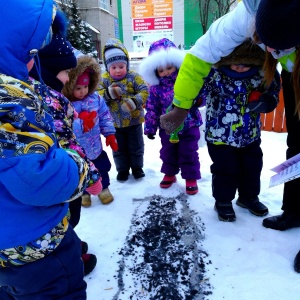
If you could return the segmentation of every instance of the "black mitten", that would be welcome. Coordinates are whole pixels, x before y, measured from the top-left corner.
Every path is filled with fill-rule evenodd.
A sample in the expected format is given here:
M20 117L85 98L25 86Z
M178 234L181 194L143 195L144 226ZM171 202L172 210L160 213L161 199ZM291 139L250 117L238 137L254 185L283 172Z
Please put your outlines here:
M250 111L257 113L268 113L272 111L276 108L278 104L278 100L274 97L267 94L263 94L258 98L260 99L248 103L248 107Z

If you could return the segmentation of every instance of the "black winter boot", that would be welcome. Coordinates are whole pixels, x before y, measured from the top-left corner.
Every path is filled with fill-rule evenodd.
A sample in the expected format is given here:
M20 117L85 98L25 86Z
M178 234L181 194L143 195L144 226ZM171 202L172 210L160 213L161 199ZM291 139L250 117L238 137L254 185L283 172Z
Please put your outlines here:
M228 222L232 222L236 220L236 216L232 206L232 202L228 203L216 202L214 208L216 212L217 210L219 220L222 221Z
M145 177L145 174L142 168L133 168L132 171L132 173L135 179L139 179L140 178Z
M251 213L257 216L264 216L268 214L268 209L264 204L260 202L258 197L255 197L257 198L247 200L240 197L239 197L236 202L237 205L243 208L245 208L249 210L250 212Z
M118 172L117 176L117 180L120 181L124 181L128 180L129 172L130 171L121 171L119 172Z
M299 214L295 214L284 212L280 215L269 217L264 219L262 225L267 228L283 231L289 229L297 227L300 227L300 216Z
M294 260L294 270L298 273L300 273L300 251L299 251L296 256Z

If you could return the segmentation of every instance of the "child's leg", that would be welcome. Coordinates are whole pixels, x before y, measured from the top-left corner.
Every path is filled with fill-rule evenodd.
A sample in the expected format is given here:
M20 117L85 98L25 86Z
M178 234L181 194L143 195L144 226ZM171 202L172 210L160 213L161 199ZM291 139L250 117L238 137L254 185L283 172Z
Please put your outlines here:
M65 236L59 246L52 253L37 261L20 266L14 267L0 268L0 293L1 299L35 300L70 299L86 299L86 284L83 278L83 263L81 259L81 248L79 239L70 225Z
M144 158L144 148L143 129L142 124L138 124L140 125L135 125L128 127L128 144L129 154L130 166L132 170L132 173L135 179L137 179L141 178L145 176L145 174L143 170Z
M179 162L178 153L178 143L174 144L169 141L170 136L165 133L165 130L159 130L159 135L161 139L161 144L162 146L160 150L160 157L162 161L161 173L171 176L175 175L179 173L179 167L178 160Z
M201 179L200 166L199 156L197 151L199 150L198 142L200 138L200 132L198 127L193 127L189 129L183 134L179 135L178 152L178 163L181 170L181 174L183 179L190 180L196 180Z
M262 151L260 147L261 140L258 140L245 147L240 150L241 170L241 174L238 189L239 197L236 203L238 205L249 210L253 214L259 216L264 216L268 214L268 208L264 204L260 202L258 196L260 192L260 177L263 164L263 155Z
M238 187L239 197L246 199L252 199L258 197L260 190L260 177L263 164L263 155L262 151L260 147L261 140L258 140L245 147L240 149L241 169L240 179Z
M215 210L217 211L219 220L232 222L236 219L234 211L232 207L232 201L235 197L236 191L237 190L240 173L240 167L238 157L238 150L237 148L225 145L216 145L208 143L207 145L210 157L213 162L211 166L212 180L212 194L216 201L215 204Z
M101 182L102 184L103 190L107 188L110 184L109 172L111 168L111 163L108 157L106 152L103 149L102 151L98 157L94 160L92 160L92 161L101 174L101 178L102 178Z
M111 164L106 152L103 149L101 153L93 162L94 164L101 174L103 190L102 191L98 196L99 200L103 203L101 204L106 204L110 203L115 199L108 188L110 184L109 172L111 168Z
M116 128L116 132L115 134L117 141L118 145L118 149L117 151L113 151L113 157L117 172L124 172L128 174L129 174L130 164L130 160L128 146L128 131L130 127L125 127L127 128Z
M80 197L70 202L69 203L69 208L71 217L70 218L69 222L72 227L75 228L77 224L78 224L80 219L81 207L82 197Z

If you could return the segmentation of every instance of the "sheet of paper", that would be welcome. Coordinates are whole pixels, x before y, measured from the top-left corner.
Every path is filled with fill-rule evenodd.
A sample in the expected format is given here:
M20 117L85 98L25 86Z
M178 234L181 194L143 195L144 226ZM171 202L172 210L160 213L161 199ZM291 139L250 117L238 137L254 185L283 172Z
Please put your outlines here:
M271 169L273 171L277 173L281 172L282 171L295 163L300 161L300 154L297 154L297 155L287 160L275 167Z
M278 170L282 169L282 171L281 171L270 178L270 182L269 187L271 187L290 181L300 177L300 161L298 160L299 161L295 160L292 164L291 161L287 163L287 161L282 164L272 169L273 171L274 169ZM281 167L278 167L281 166L285 166L285 168Z

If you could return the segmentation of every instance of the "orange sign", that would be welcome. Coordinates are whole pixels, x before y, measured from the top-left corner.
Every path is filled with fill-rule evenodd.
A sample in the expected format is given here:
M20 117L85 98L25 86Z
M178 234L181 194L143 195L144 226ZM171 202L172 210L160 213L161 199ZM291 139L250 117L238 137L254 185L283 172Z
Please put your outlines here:
M136 18L155 17L159 17L172 16L173 14L173 1L155 0L133 0L132 3L132 18Z
M131 1L132 6L137 5L153 4L161 3L165 3L169 2L171 3L174 1L172 0L133 0Z

